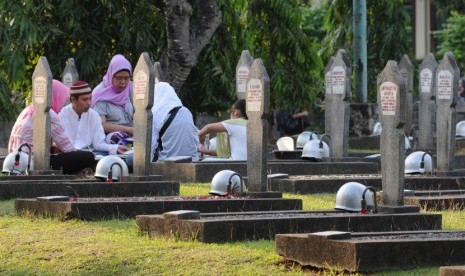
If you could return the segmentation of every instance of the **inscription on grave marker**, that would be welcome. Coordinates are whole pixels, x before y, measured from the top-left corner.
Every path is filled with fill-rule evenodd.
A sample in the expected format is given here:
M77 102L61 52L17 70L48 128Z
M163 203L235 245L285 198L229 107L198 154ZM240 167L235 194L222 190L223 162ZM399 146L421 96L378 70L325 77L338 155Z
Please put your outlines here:
M134 87L135 99L138 100L143 100L145 97L148 81L148 75L144 72L142 71L138 71L134 76Z
M249 69L247 66L240 66L237 71L237 76L236 74L237 80L237 92L241 93L245 93L246 91L247 78L250 70Z
M45 78L39 76L34 79L34 94L35 102L41 104L43 104L45 101L45 95L47 87L47 82Z
M248 86L247 93L247 109L250 111L260 111L261 109L262 100L263 96L263 89L262 84L260 79L250 79L247 85Z
M396 101L398 88L396 84L392 82L383 82L380 87L380 91L382 110L382 115L395 115L396 105Z
M421 93L430 93L431 91L432 82L433 74L431 70L432 69L426 68L420 72L420 77Z
M345 90L345 78L346 74L344 68L341 66L338 66L334 67L331 73L332 77L332 93L335 94L344 94Z
M452 93L452 88L453 86L452 81L453 77L451 72L447 70L442 70L438 73L437 94L437 98L440 99L451 99Z

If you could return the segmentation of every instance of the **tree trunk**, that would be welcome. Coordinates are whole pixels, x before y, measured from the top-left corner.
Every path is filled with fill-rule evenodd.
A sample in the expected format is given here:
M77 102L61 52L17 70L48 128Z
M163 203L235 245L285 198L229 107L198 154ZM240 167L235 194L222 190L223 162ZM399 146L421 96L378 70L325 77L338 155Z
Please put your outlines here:
M218 8L215 0L164 0L165 4L165 10L167 34L167 51L160 60L165 78L174 88L178 93L187 78L201 51L209 41L221 22L221 12ZM195 4L195 12L193 15L193 9L191 3ZM191 25L190 23L191 17L195 23Z

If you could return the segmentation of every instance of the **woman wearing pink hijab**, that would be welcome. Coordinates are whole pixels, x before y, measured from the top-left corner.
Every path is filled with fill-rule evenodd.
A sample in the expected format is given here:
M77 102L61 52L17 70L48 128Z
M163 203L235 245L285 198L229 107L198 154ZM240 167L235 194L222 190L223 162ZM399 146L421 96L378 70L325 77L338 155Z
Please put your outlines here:
M52 100L50 112L52 147L54 152L59 152L50 156L50 164L53 170L58 170L63 169L63 173L68 174L77 173L84 169L95 167L95 157L91 152L81 151L77 151L66 135L59 118L57 114L60 112L69 97L69 88L58 80L52 80ZM12 129L9 141L8 152L11 153L17 151L21 145L27 143L33 152L33 128L34 108L31 103L19 115ZM27 147L20 149L24 152L29 153Z
M131 81L132 67L130 63L123 55L117 54L111 60L106 74L103 78L103 81L92 91L92 102L91 107L98 112L101 117L103 126L105 133L110 133L118 131L123 132L131 137L133 134L133 116L134 110L132 102L132 96L133 86Z

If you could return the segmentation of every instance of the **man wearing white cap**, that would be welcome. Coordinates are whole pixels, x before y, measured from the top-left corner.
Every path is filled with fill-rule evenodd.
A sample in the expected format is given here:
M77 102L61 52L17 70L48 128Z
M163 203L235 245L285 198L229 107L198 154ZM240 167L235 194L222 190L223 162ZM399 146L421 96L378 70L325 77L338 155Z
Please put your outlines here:
M92 91L87 82L83 81L75 81L70 88L70 99L71 103L64 107L59 114L59 116L67 136L73 144L76 149L90 149L94 151L108 152L110 154L125 153L128 149L126 146L109 144L105 142L105 135L99 113L91 108Z

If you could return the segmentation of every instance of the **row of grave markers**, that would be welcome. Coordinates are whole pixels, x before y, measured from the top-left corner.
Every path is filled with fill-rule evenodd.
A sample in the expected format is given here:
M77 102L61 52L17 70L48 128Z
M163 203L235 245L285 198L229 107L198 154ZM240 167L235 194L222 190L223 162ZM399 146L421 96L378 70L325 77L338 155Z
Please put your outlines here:
M270 80L265 68L261 59L253 60L248 51L244 51L237 67L238 75L237 81L238 97L247 99L247 113L250 125L255 127L248 127L247 139L254 142L248 143L248 182L250 191L262 192L267 190L267 173L266 169L267 157L268 118L270 94ZM135 113L134 118L134 126L137 130L134 135L134 176L151 175L151 163L150 155L151 149L152 125L153 120L151 111L154 95L154 84L164 78L159 63L152 64L148 53L142 53L134 70L133 79L134 91L133 96ZM33 102L36 112L34 118L34 135L33 139L35 167L37 171L47 171L50 167L50 160L49 151L51 138L50 133L50 117L49 112L51 105L52 86L52 74L46 58L41 56L35 69L32 80L33 84ZM78 79L78 73L73 59L69 59L63 75L63 79L68 86Z

